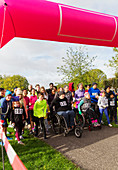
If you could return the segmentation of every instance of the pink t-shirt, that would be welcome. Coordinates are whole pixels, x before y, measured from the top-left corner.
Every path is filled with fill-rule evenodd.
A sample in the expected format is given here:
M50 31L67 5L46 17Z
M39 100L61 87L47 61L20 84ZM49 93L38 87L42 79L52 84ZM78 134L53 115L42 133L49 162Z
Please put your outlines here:
M30 96L29 101L29 110L33 110L35 102L36 102L37 98L36 94L35 96Z

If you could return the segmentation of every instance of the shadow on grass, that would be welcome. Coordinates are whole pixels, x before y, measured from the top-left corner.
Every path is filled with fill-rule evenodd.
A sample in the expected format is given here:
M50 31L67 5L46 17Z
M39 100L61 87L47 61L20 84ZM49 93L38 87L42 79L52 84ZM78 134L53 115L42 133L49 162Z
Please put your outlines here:
M76 167L73 163L68 160L58 152L51 147L49 145L42 141L38 139L33 137L34 136L29 136L28 131L25 131L24 138L26 139L22 140L25 144L25 146L21 145L18 144L17 141L10 141L11 144L15 151L18 155L28 170L38 170L38 169L42 170L46 169L47 170L61 170L59 169L67 170L71 170L75 169L76 170L80 168L76 168ZM12 169L10 164L8 163L8 159L6 154L4 150L5 156L5 169L11 170ZM0 155L0 161L2 162L1 155L1 152ZM1 170L2 168L2 164L1 162L0 167Z

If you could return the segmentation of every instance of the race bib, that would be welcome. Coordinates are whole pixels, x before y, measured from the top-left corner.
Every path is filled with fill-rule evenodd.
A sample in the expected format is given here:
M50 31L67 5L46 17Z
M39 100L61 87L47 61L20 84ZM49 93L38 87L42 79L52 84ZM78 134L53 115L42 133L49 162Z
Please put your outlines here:
M14 110L14 114L23 114L23 109L18 108Z

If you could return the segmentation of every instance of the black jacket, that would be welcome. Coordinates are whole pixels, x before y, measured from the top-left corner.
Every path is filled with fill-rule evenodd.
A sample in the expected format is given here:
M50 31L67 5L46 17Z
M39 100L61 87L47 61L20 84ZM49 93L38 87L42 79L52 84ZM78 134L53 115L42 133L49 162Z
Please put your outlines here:
M18 108L20 107L17 107L13 109L11 115L10 119L12 122L13 124L14 122L16 127L21 127L23 124L23 117L24 115L24 120L26 120L26 115L24 107Z
M65 96L67 99L69 107L69 111L70 110L72 109L71 104L71 103L73 100L71 91L67 91L69 92L65 93Z
M61 111L65 111L69 110L69 107L68 102L66 96L64 99L60 99L58 96L57 98L55 98L52 102L50 106L51 112L53 110L53 106L55 106L56 113L57 112Z

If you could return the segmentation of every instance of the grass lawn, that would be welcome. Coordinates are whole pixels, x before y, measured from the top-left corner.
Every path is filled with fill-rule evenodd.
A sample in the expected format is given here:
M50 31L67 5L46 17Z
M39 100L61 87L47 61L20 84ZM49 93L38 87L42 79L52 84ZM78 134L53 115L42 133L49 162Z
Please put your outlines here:
M25 142L25 146L18 144L14 139L11 141L10 142L12 146L24 164L28 170L66 170L80 170L80 168L78 168L70 161L65 158L62 154L58 152L54 149L48 145L44 142L38 139L33 137L34 136L29 136L28 131L26 130L24 135L25 139L21 141ZM7 156L5 151L4 149L5 161L5 169L8 170L12 170L12 168L10 164ZM0 170L2 170L2 164L1 149L0 152ZM13 129L12 128L8 128L8 131L13 131ZM11 136L14 138L14 135Z
M103 120L105 125L109 125L108 124L105 114L103 112L103 116L102 120ZM113 127L117 127L118 129L118 123L117 126L114 122L110 124L114 125L113 126ZM117 108L117 122L118 120L118 106ZM117 101L117 103L118 103L118 102Z

